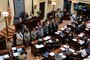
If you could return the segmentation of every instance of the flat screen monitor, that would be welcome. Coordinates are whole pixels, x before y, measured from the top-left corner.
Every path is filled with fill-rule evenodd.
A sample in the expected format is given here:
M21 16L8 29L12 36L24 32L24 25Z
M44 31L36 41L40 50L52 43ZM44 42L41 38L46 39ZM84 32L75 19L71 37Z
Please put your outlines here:
M19 48L18 47L17 52L22 52L23 50L23 48Z
M76 3L75 5L74 3L74 10L78 10L87 11L87 5L85 4Z

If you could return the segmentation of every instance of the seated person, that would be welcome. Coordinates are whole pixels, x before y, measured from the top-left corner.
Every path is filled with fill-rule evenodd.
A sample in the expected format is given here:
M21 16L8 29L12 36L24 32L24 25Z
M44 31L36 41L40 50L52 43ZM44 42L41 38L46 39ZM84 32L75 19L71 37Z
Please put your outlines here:
M87 54L90 55L90 43L86 44L88 45L86 49Z
M78 54L81 54L81 58L82 56L83 58L87 56L86 50L82 47L80 47L80 51L79 49Z
M86 26L86 28L90 29L90 23L87 23Z

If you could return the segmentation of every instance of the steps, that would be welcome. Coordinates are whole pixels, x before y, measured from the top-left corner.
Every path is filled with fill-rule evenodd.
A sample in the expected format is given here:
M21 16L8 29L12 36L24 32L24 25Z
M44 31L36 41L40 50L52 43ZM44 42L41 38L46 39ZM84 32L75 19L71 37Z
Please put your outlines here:
M15 26L8 26L8 34L10 38L13 37L13 36L15 32ZM6 38L7 34L6 28L2 28L4 29L0 31L0 36L5 36Z

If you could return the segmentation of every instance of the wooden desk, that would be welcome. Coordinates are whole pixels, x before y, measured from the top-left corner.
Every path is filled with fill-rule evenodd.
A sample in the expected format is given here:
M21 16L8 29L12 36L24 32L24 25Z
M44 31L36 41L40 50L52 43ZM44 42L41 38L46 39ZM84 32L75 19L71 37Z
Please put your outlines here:
M2 55L6 54L10 54L8 55L10 56L8 60L13 60L12 48L10 49L0 50L0 54ZM17 48L25 48L24 45L19 45L21 46L14 46Z
M44 40L42 37L42 41L36 40L32 41L31 44L31 52L34 56L35 55L37 54L35 53L41 49L43 48L35 48L37 47L35 45L39 43L39 41L41 45L42 43L44 45L43 49L44 48L48 49L52 46L49 46L49 44L47 42L49 39L48 40ZM52 39L52 44L55 40L50 36L51 38L50 39Z
M41 18L40 20L40 17L33 17L28 20L23 20L22 22L16 23L14 24L17 32L17 29L20 29L21 28L23 24L27 26L30 30L37 25L37 22L40 22Z
M52 52L56 54L60 53L61 52L63 51L59 48L58 48L53 51Z

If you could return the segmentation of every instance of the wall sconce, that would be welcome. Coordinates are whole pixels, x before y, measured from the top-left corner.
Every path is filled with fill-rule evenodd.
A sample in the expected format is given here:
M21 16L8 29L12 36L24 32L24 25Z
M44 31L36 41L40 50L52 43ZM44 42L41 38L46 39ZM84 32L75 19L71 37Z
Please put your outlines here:
M56 4L56 2L51 2L53 3L51 4L55 6Z

